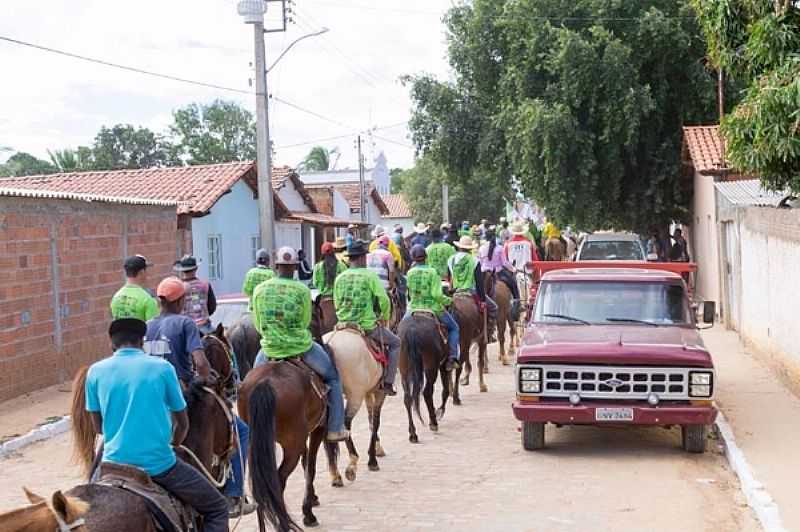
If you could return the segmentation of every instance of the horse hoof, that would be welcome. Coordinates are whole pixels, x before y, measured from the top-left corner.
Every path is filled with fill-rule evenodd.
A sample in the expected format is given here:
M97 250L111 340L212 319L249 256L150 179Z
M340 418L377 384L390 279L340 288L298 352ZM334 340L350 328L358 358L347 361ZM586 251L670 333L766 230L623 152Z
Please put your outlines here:
M487 385L483 384L480 387L480 392L484 393L489 391Z
M343 481L341 477L337 477L336 479L332 480L332 487L340 488L344 486L344 485Z
M316 518L312 516L313 517L304 517L303 520L304 525L308 527L315 527L319 526L319 522Z
M409 436L409 440L410 442L415 444L419 443L418 436L415 434L413 434Z
M460 398L454 398L453 400L453 404L457 406L461 406L462 404Z
M368 469L371 471L376 472L380 470L380 468L378 464L376 463L374 464L368 464Z
M356 477L356 472L355 468L349 468L349 466L346 470L345 475L348 481L352 482L355 481Z
M379 443L376 447L375 454L376 457L385 457L386 453L382 446Z
M439 429L438 424L430 424L429 427L432 432L438 432Z

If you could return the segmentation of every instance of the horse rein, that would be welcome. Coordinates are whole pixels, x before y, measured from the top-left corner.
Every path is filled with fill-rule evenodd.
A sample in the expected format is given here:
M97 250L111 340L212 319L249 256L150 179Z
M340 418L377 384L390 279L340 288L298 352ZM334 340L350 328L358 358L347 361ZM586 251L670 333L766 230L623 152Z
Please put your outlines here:
M212 340L221 347L231 364L231 371L220 383L223 388L227 388L232 387L234 377L233 360L233 355L229 346L214 334L208 334L203 336L204 341L206 339ZM212 369L211 370L216 377L220 377L219 373Z

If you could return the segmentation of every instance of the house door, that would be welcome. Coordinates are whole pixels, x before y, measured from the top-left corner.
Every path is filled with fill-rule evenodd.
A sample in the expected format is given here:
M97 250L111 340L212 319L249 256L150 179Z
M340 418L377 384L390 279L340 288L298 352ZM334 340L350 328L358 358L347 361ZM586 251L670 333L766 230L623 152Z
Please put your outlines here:
M727 221L723 223L724 253L724 265L725 295L727 306L728 314L726 318L729 328L739 331L739 310L740 298L738 280L740 275L739 244L738 226L736 222Z

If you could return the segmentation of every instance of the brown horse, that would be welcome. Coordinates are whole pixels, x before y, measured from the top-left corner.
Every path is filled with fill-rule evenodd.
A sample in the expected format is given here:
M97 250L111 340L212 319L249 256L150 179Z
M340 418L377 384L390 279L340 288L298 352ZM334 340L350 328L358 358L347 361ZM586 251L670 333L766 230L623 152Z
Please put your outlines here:
M544 248L545 248L545 261L564 261L566 257L566 247L564 242L559 238L551 237L546 240Z
M220 487L224 484L227 459L235 450L235 437L233 432L232 415L222 397L233 381L233 372L230 360L230 351L220 326L217 331L203 338L206 355L214 372L218 377L214 390L194 383L186 393L190 426L187 436L177 453L186 461L206 474L211 482ZM81 516L85 521L87 529L93 532L116 532L155 531L151 515L141 497L117 488L94 484L88 484L75 487L64 494L68 503L71 497L89 505ZM74 457L89 476L96 462L95 447L97 436L85 403L85 387L88 367L80 368L74 382L71 413L73 438L75 446Z
M449 393L449 376L442 365L446 359L448 351L445 341L439 329L438 319L431 314L416 313L401 321L399 327L399 335L401 339L401 348L399 362L399 369L404 392L404 402L408 417L409 429L409 442L418 443L418 437L413 420L412 410L416 413L420 421L424 423L420 411L420 395L423 395L428 410L429 428L434 432L438 431L438 420L444 416L446 403ZM439 409L435 412L433 398L435 381L440 373L443 385L442 403Z
M239 414L250 427L250 452L252 495L258 506L257 513L260 532L265 532L266 519L279 532L299 530L299 526L293 521L286 508L284 497L284 490L288 478L302 458L306 476L306 491L303 503L303 521L306 526L316 526L318 522L312 511L312 507L319 504L313 485L316 469L317 452L326 434L325 412L326 406L324 397L317 393L308 370L303 369L289 361L267 363L250 371L240 389L238 408ZM283 461L277 467L275 443L280 443L283 450Z
M230 326L227 332L227 336L237 361L240 378L244 380L254 364L257 355L261 347L260 342L261 338L253 323L252 313L248 312L242 315L234 324Z
M334 330L338 320L333 298L329 296L320 296L313 302L312 311L312 319L309 327L315 340L322 345L322 337L328 333Z
M510 341L509 350L513 352L516 347L516 329L514 321L512 317L512 305L513 299L511 291L505 282L496 279L493 298L498 307L497 314L497 324L499 347L499 361L504 365L509 365L505 343L506 339L506 329L508 328L510 336Z
M487 353L487 337L485 333L485 322L488 318L485 313L481 313L472 292L458 292L454 293L453 304L453 314L459 326L460 336L460 356L461 366L456 371L453 393L453 402L456 406L461 404L459 385L468 385L472 369L470 358L470 349L473 344L478 344L478 369L480 392L487 392L488 388L484 380L484 374L488 366ZM460 380L462 371L466 372L464 378Z

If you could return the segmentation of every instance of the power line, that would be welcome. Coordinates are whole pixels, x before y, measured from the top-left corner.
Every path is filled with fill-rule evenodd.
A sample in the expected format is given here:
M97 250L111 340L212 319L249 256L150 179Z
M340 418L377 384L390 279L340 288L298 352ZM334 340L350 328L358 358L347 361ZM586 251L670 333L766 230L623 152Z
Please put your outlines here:
M276 96L271 96L273 100L310 115L333 124L341 126L350 129L357 130L357 128L334 119L329 118L316 112L302 107L287 101L281 98Z
M393 144L404 147L408 149L417 150L414 146L377 135L372 134L372 136L377 139Z
M285 149L304 146L314 144L351 137L357 133L355 132L352 133L329 137L306 141L287 145L277 146L276 149ZM377 126L369 129L368 131L376 131L388 129L405 125L409 122L403 122L382 126ZM372 135L383 140L387 140L382 137L379 137ZM411 147L407 145L399 144L405 147ZM388 141L392 143L396 141Z

